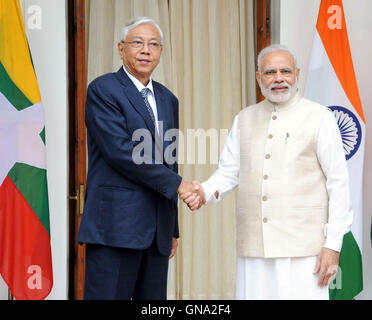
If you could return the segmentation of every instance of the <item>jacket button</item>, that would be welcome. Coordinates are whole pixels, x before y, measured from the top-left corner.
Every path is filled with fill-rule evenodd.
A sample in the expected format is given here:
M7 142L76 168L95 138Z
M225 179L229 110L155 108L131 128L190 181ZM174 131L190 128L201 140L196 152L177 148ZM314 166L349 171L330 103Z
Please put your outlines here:
M268 218L264 217L266 218L263 218L263 222L266 223L268 222Z
M262 199L263 201L267 201L268 199L268 197L267 196L263 196Z
M270 159L271 155L270 157L270 154L266 154L265 157L266 159Z
M276 114L275 116L274 114L272 117L273 120L276 120L277 118Z
M264 180L266 180L270 177L269 176L265 174L263 177Z
M273 137L272 133L271 135L270 133L268 136L269 139L272 139Z

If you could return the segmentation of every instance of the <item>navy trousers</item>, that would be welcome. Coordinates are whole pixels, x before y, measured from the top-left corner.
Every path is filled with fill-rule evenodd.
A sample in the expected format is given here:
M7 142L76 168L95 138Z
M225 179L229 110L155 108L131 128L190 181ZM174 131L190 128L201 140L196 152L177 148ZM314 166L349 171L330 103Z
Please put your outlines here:
M167 296L167 281L169 257L160 254L157 248L156 239L148 249L140 250L122 248L117 248L94 244L86 244L86 259L85 278L84 299L89 300L166 300Z

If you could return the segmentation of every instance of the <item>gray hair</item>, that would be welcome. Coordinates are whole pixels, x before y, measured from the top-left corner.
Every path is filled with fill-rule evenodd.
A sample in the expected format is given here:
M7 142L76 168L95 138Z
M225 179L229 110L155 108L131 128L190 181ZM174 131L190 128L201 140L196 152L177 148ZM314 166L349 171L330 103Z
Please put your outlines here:
M150 24L154 26L156 28L160 35L161 45L163 42L163 33L161 29L157 23L155 23L155 21L150 18L146 17L138 17L130 21L124 26L122 30L121 39L119 39L123 42L125 42L129 31L135 28L140 25L145 24Z
M291 51L289 48L283 45L279 44L273 44L269 46L268 46L261 50L261 51L258 56L257 60L257 64L258 72L261 72L262 61L262 57L266 54L274 52L284 51L289 53L294 59L295 69L297 69L297 61L296 57Z

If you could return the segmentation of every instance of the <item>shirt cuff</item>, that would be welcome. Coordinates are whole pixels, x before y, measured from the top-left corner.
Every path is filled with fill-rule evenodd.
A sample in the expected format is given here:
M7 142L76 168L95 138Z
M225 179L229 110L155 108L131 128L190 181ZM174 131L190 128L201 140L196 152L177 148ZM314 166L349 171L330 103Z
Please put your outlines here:
M350 226L330 224L325 224L324 227L324 234L326 238L325 244L324 247L331 249L335 251L340 252L342 247L344 235L350 231Z
M327 237L325 242L324 247L335 251L340 252L342 247L343 239L342 237L341 240L332 238L331 237Z
M201 184L201 185L204 191L206 199L207 205L216 203L220 201L220 194L218 198L215 197L215 193L217 190L211 186L206 182L205 182Z

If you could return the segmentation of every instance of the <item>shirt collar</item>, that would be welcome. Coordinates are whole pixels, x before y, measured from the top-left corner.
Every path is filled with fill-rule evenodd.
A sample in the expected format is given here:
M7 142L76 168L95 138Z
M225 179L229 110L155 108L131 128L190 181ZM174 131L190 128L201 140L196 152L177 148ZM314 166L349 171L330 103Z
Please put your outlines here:
M151 91L152 94L154 94L152 80L151 76L148 83L147 86L145 86L136 78L127 71L124 65L123 64L123 68L126 73L138 90L140 93L142 89L147 88Z

